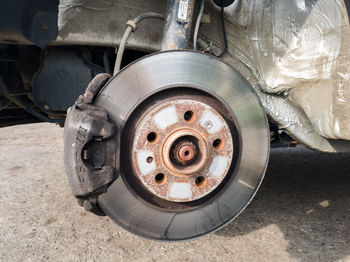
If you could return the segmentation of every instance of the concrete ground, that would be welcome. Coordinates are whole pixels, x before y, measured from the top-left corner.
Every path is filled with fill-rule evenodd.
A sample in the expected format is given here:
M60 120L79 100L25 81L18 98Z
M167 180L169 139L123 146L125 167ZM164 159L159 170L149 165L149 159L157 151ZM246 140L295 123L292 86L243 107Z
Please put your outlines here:
M35 124L0 129L0 261L149 261L285 261L350 261L350 154L333 155L309 151L301 147L273 150L265 180L254 200L238 219L218 232L197 240L181 243L163 243L146 240L128 233L106 217L98 217L85 211L77 205L71 194L65 175L63 163L63 130L52 124Z

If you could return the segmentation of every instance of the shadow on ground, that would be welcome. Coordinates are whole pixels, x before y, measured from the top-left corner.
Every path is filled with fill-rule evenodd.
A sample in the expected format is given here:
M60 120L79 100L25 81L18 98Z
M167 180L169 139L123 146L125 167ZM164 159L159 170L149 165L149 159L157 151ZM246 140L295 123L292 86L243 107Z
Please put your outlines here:
M272 224L277 225L283 233L285 238L289 243L288 252L294 257L304 261L333 261L346 258L350 253L350 154L330 154L315 152L298 147L291 149L278 149L272 150L269 165L264 182L255 198L247 209L233 222L216 233L221 236L231 237L248 234L250 232Z

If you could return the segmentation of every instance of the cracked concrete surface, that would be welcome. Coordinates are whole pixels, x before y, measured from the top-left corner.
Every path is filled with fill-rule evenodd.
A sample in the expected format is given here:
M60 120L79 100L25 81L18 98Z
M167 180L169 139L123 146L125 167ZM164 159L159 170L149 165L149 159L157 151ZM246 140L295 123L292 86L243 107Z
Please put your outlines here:
M350 175L349 154L332 155L310 151L300 147L288 149L274 149L271 154L270 164L264 181L260 190L252 202L239 218L218 232L197 240L181 243L163 243L142 239L127 232L105 217L99 217L86 212L77 205L72 195L64 173L63 158L63 130L52 124L36 124L11 127L0 129L0 261L7 261L168 261L332 261L350 261Z

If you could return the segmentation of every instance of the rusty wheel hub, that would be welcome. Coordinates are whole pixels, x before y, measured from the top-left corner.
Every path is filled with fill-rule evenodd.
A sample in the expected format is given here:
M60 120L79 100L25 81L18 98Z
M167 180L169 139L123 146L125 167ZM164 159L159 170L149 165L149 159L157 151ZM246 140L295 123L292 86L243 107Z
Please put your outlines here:
M212 192L224 179L230 167L233 154L233 143L230 128L222 116L213 108L205 103L190 99L171 99L162 102L145 113L138 122L132 144L133 170L142 183L150 192L163 199L176 202L186 202L196 200Z

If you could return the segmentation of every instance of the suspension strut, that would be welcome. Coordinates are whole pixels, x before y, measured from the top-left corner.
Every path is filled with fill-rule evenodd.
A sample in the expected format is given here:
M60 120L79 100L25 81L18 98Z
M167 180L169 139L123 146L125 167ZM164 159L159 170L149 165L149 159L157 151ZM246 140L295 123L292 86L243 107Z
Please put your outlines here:
M161 51L183 49L187 49L188 47L191 31L191 27L192 23L195 4L195 0L168 0L165 28L164 29Z

